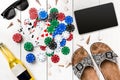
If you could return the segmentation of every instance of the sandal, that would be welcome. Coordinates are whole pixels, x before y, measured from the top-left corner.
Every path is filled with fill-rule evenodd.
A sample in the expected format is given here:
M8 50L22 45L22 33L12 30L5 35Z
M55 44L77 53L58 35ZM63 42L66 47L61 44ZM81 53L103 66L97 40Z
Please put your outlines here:
M91 58L86 50L82 47L78 49L74 52L74 53L72 57L72 65L74 73L79 79L84 80L99 80L95 70L94 69L94 65Z
M120 80L120 73L117 63L117 58L116 60L117 56L112 50L109 46L101 42L95 42L97 43L93 43L90 48L93 58L95 61L97 65L101 71L105 79L106 80Z

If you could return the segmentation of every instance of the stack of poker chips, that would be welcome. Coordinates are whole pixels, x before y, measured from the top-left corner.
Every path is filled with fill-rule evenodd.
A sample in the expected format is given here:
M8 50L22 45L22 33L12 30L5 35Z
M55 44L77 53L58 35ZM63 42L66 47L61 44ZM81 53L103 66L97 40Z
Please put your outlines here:
M41 43L40 48L43 52L39 52L36 56L32 53L27 54L26 56L26 60L28 63L32 63L35 62L36 58L40 59L38 60L42 62L44 62L45 61L47 56L50 57L51 57L51 61L54 63L55 63L59 62L60 58L58 54L56 54L60 52L64 55L68 55L70 52L70 48L67 46L66 45L67 41L71 41L73 39L73 35L72 32L73 32L75 28L73 24L72 25L73 21L73 18L70 16L66 16L63 12L59 12L57 8L53 8L51 9L49 15L47 11L43 10L42 10L38 12L35 8L31 8L29 12L30 14L30 19L33 20L34 20L34 22L31 26L35 28L36 28L39 23L40 25L40 21L48 22L49 24L46 29L45 32L46 32L50 35L47 35L44 39L44 44L42 44ZM24 44L24 49L27 51L33 51L34 49L34 47L31 41L30 43L29 41ZM15 40L13 41L20 42L22 40L19 36L19 40Z

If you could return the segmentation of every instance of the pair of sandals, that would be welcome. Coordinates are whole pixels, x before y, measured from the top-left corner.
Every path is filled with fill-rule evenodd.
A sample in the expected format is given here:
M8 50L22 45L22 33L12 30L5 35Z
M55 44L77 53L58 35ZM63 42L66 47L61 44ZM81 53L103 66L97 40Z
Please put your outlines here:
M100 42L95 42L97 43L93 43L90 48L91 53L94 60L98 67L102 73L105 79L106 80L120 80L120 73L117 63L117 54L115 54L109 46L104 43ZM84 80L99 80L99 78L94 68L93 60L91 58L87 51L82 47L81 47L75 51L72 57L72 64L74 73L79 79Z

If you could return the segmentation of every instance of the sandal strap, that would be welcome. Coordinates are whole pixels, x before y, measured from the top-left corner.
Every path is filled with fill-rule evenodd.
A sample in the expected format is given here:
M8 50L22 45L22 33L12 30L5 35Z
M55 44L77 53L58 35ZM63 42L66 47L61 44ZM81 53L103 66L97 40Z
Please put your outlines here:
M106 60L113 61L111 62L117 63L117 58L115 57L118 57L117 54L116 55L113 51L109 51L104 53L94 54L92 55L97 65L100 67L101 63Z
M74 66L73 67L74 74L80 79L83 72L85 68L89 66L93 67L94 66L90 56L89 56L87 57L86 57L80 62Z

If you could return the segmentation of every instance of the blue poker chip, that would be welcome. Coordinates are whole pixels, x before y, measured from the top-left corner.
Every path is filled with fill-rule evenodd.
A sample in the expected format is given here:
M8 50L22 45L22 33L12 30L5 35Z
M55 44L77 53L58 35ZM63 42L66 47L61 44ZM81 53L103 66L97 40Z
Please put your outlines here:
M52 35L53 38L60 33L56 30L55 30Z
M63 47L66 45L66 39L62 39L61 43L60 41L60 46Z
M43 10L44 11L40 11L39 14L39 18L42 20L46 20L44 19L48 18L48 13L47 12Z
M65 17L65 21L67 24L71 24L73 22L73 18L71 16L67 16Z
M62 34L66 29L66 25L64 23L60 23L56 29L55 31L59 34Z
M66 25L64 23L60 23L58 26L59 30L61 30L63 33L66 29Z
M28 63L32 63L35 62L35 55L31 53L30 53L26 55L26 60Z

